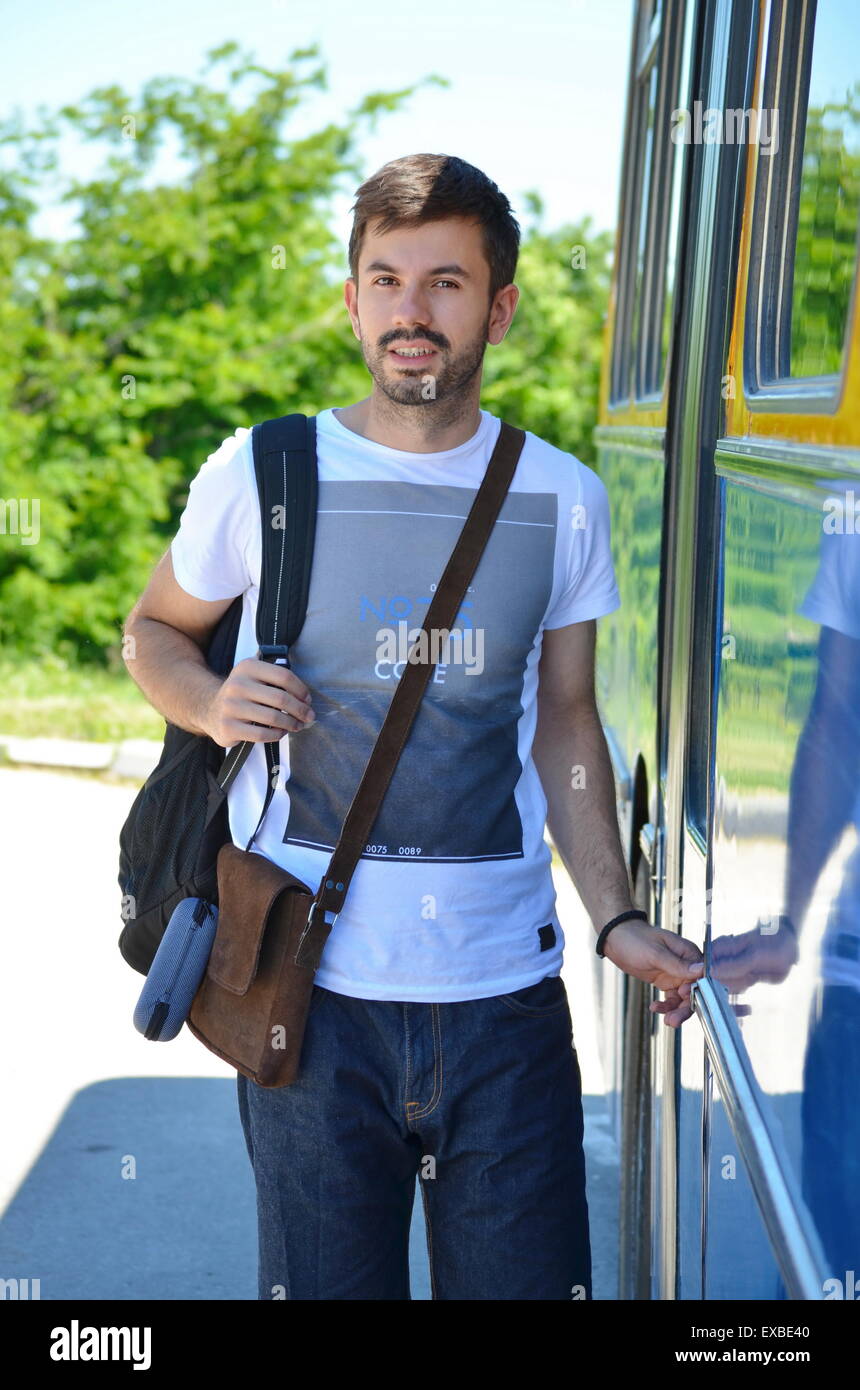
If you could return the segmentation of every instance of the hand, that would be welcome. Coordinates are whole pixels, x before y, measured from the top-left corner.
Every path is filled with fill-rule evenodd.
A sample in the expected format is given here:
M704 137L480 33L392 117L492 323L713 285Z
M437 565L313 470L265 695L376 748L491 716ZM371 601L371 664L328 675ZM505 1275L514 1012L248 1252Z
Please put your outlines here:
M781 983L798 960L799 950L797 939L791 928L781 924L776 932L765 932L758 926L744 934L720 936L713 939L711 955L713 976L721 982L729 993L740 993L758 982Z
M666 1026L677 1027L692 1015L691 986L704 972L703 954L694 943L674 933L643 922L621 922L608 936L604 948L605 956L626 973L652 984L667 995L665 1000L652 1002L649 1011L663 1013Z
M207 734L220 746L226 748L243 741L267 741L280 740L284 734L308 727L314 720L311 694L305 684L290 668L255 658L247 658L236 664L215 692L203 722Z

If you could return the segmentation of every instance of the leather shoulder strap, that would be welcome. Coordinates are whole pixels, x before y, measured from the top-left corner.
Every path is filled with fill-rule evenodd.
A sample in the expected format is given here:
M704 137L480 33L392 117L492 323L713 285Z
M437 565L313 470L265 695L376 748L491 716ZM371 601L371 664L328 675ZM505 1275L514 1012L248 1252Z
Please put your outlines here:
M371 834L376 817L436 662L421 660L420 638L410 652L358 788L346 816L341 833L312 904L295 957L295 963L316 968L329 933L341 909L359 858ZM514 475L525 440L525 432L502 422L497 442L457 542L435 592L421 628L428 634L452 628ZM438 647L432 640L424 647L429 653ZM327 912L334 913L331 923L324 920Z

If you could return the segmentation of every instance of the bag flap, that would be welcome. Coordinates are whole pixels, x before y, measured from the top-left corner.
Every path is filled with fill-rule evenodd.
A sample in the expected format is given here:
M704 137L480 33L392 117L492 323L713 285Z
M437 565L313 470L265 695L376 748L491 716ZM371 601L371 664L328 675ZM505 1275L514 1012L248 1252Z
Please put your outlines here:
M232 993L243 995L248 991L256 973L266 926L277 898L286 888L301 889L308 897L308 906L313 895L306 884L261 854L253 851L246 852L229 841L219 852L217 862L218 897L218 926L207 970L208 978Z

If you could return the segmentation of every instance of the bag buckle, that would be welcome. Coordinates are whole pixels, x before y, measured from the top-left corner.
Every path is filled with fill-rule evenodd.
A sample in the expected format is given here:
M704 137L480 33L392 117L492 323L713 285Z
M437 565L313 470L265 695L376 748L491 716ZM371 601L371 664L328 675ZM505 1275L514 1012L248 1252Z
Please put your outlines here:
M305 928L303 932L301 940L303 941L309 932L315 924L315 920L314 915L315 909L321 909L321 905L315 898L310 906ZM332 921L326 925L333 926L340 914L332 912L330 908L325 910L332 913Z
M283 659L287 667L290 667L288 656L289 649L287 645L281 644L260 644L257 649L256 658L261 660L274 662L280 659Z
M303 959L306 942L312 930L316 920L314 916L315 909L319 909L321 905L314 899L310 906L306 923L298 943L294 959L297 964L308 966L315 970L318 966L322 948L315 949L311 954L310 959ZM337 919L339 913L333 913L332 926Z

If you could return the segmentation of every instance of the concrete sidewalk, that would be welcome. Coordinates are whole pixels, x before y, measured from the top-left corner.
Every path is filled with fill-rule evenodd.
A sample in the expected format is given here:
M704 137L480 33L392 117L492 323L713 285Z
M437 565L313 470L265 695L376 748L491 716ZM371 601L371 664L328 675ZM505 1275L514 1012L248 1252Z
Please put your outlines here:
M1 967L8 990L0 1026L6 1065L1 1086L5 1136L0 1162L0 1279L41 1279L41 1299L256 1299L256 1219L253 1182L236 1109L235 1072L200 1045L186 1029L171 1044L153 1045L136 1032L130 1019L143 980L126 966L119 954L118 834L140 782L103 782L89 775L0 767L0 831L7 851ZM610 1131L596 1044L590 960L591 933L576 895L564 873L557 877L560 916L568 938L565 972L583 1081L595 1298L616 1296L618 1159ZM420 1197L413 1220L411 1255L413 1299L430 1298Z
M143 782L159 761L163 745L153 740L129 739L114 743L107 743L51 737L26 738L0 733L0 755L11 765L103 771L118 776Z

